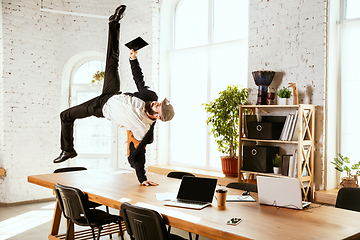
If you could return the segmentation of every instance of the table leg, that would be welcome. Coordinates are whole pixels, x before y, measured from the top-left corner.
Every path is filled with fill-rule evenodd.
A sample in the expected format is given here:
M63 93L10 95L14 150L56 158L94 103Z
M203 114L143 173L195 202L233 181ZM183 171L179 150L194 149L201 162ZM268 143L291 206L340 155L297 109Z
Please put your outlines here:
M54 213L52 224L50 235L58 235L59 229L61 218L62 211L61 210L58 202L56 199L56 204L55 208Z
M121 216L121 210L119 208L119 216ZM118 236L121 236L121 231L119 231ZM122 224L120 224L121 229L122 228ZM123 234L124 236L124 231Z

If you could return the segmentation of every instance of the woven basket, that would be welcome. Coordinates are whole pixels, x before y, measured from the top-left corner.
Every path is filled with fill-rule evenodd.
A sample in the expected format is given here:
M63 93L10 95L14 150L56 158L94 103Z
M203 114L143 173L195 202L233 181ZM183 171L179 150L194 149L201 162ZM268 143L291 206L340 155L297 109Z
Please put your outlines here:
M346 187L359 187L358 182L358 180L357 175L353 175L349 177L346 177L342 178L342 180L340 184L340 186L341 188Z

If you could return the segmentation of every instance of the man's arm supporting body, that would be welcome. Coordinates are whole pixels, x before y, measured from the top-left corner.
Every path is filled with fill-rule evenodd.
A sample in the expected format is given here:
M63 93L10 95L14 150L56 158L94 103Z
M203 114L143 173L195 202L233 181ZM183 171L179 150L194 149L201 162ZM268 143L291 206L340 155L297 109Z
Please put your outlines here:
M128 147L127 151L128 161L129 162L131 167L135 169L137 177L140 183L147 186L150 185L158 185L158 184L147 180L145 168L145 156L146 148L145 150L146 144L145 145L146 140L146 136L151 136L153 133L153 127L155 123L154 123L144 138L141 142L135 139L135 138L130 130L127 130L127 137Z
M135 139L131 131L128 131L128 161L131 167L135 169L137 177L139 181L142 185L159 185L147 180L145 168L145 149L146 145L153 142L153 136L154 126L156 122L154 122L144 137L141 142ZM132 96L139 98L145 102L148 101L157 101L158 97L156 93L149 88L149 87L145 85L144 77L139 63L137 59L130 59L130 62L133 78L139 92L131 93L127 93Z

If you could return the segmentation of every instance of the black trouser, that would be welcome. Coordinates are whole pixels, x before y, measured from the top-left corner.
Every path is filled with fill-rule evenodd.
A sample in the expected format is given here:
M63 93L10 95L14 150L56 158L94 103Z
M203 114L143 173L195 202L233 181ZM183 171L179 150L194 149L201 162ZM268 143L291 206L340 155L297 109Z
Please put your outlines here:
M109 22L109 28L108 41L105 74L103 88L101 95L79 105L75 106L63 111L60 115L61 123L61 149L65 151L69 151L74 149L74 141L73 134L74 120L84 118L91 116L104 117L102 113L102 109L107 100L112 96L119 93L120 89L120 79L118 71L119 51L119 40L120 24L116 22Z

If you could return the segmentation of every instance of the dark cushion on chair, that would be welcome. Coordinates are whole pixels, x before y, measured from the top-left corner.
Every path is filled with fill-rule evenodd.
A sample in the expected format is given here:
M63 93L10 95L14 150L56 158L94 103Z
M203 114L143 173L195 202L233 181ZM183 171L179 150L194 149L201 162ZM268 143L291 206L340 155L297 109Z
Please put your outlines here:
M108 213L104 211L96 209L90 209L89 206L88 196L84 192L77 188L63 185L57 183L54 188L55 193L58 201L59 206L64 215L64 217L70 221L67 230L66 239L68 239L68 235L70 230L71 222L81 226L90 226L92 230L93 235L93 239L95 240L94 228L98 228L98 239L100 239L101 232L103 224L116 223L119 225L119 229L121 234L121 239L123 240L123 234L121 225L122 217Z
M64 168L60 168L55 170L54 173L69 172L76 171L87 170L87 168L83 167L66 167Z
M247 191L254 192L258 192L257 187L257 185L256 184L240 182L234 182L230 183L225 187L230 188L231 188Z
M185 240L181 237L173 234L168 234L166 228L164 219L161 214L154 210L132 205L126 202L121 204L121 213L123 217L128 233L131 237L131 239L138 239L161 240L166 240L170 239L177 240Z
M89 209L88 213L87 214L87 219L89 220L90 226L94 227L98 227L101 225L108 224L114 222L118 221L117 220L121 221L121 217L120 216L112 215L108 214L108 213L101 210L95 209ZM73 219L73 222L76 224L83 226L87 226L88 224L85 217L83 217L79 219Z
M180 179L182 179L183 176L190 176L194 177L195 175L191 173L185 172L169 172L167 176L168 177Z
M338 192L337 198L336 202L335 207L344 209L356 211L360 212L360 188L341 188Z
M54 169L54 173L60 173L67 172L80 171L87 170L87 168L85 167L65 167L63 168L59 168L55 170ZM100 206L102 205L94 202L89 201L88 207L91 208L95 208Z

